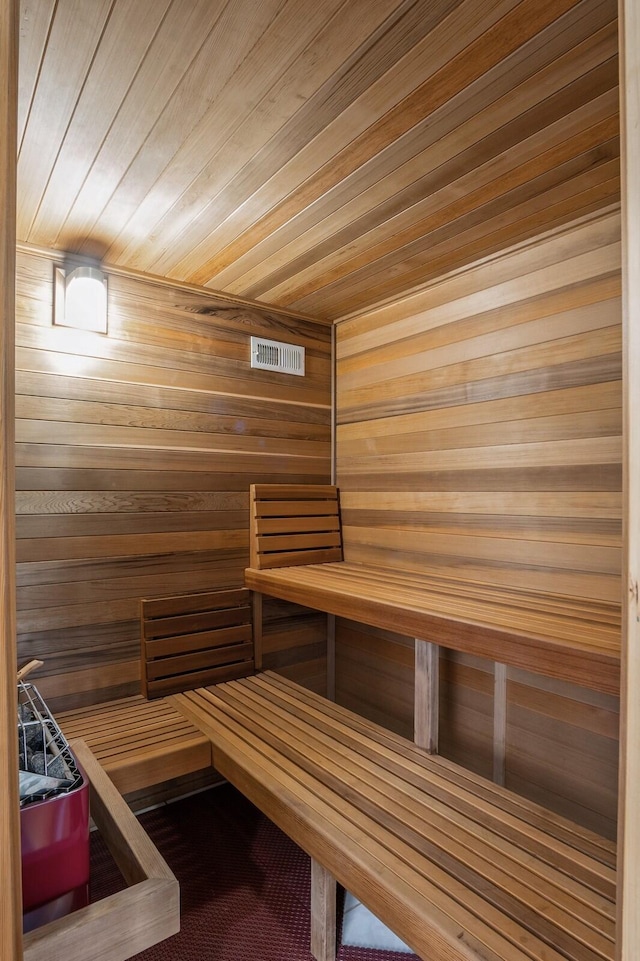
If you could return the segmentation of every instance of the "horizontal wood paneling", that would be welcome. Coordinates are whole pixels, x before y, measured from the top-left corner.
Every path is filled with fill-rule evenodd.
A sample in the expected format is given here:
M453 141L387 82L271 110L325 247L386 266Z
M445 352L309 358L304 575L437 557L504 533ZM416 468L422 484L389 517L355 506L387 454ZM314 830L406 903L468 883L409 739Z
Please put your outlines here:
M295 0L193 0L185 10L181 0L95 0L90 18L78 16L74 0L24 2L19 111L19 240L101 258L107 263L210 286L230 294L333 319L404 292L430 279L619 199L616 0L393 0ZM138 320L130 316L133 326L122 336L135 350ZM33 299L28 307L32 323L43 306ZM160 325L155 344L172 336ZM233 336L220 349L234 353Z
M576 820L606 836L615 839L617 827L617 794L619 698L585 691L571 685L547 681L510 669L508 681L506 780L507 786Z
M18 264L18 284L21 294L17 333L23 346L17 358L17 510L18 644L21 661L37 656L46 662L37 683L54 708L69 707L133 693L139 688L140 598L240 587L248 560L249 483L257 481L327 483L330 457L330 335L327 327L253 309L222 311L207 293L120 276L110 277L110 329L106 337L52 327L53 257L22 251ZM268 645L273 667L308 662L317 687L318 661L326 657L314 621L282 613ZM286 339L305 345L309 362L305 379L249 370L249 333Z
M404 638L379 629L369 627L338 618L336 644L336 700L341 704L409 738L413 738L413 681L414 647L413 639Z
M345 560L407 570L450 573L473 581L618 602L621 594L621 315L619 281L619 220L616 210L581 221L434 282L418 294L340 323L337 329L337 482L340 486ZM509 672L506 771L510 786L612 835L615 818L617 700L603 695L580 695L579 689ZM493 665L451 654L442 664L442 751L490 777L492 768ZM338 692L344 703L385 704L393 726L411 710L410 664L403 675L404 708L388 703L384 670L394 645L362 632L359 649L366 650L366 681L347 665L353 657L353 628L338 627Z

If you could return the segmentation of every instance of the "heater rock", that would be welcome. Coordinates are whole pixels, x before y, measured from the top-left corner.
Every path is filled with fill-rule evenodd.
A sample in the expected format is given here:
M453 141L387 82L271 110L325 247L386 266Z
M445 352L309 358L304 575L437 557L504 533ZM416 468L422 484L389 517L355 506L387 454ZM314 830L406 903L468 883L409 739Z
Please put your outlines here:
M45 774L50 777L65 779L67 775L66 767L62 758L49 754L46 755L46 771L45 768L45 754L42 752L35 752L30 759L29 769L32 773Z

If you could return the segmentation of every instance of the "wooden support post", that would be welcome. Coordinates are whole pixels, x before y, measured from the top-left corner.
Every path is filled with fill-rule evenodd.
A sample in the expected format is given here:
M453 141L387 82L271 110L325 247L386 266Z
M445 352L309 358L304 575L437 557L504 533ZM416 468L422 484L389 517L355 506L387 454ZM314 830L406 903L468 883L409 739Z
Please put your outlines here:
M327 614L327 698L335 702L336 692L335 655L336 627L336 622L335 615Z
M20 833L18 789L17 700L16 610L15 595L16 568L15 563L15 471L14 467L15 371L15 295L16 183L17 75L18 49L18 0L0 0L0 176L0 782L2 786L2 799L0 803L0 850L2 854L2 882L0 886L0 958L4 961L19 961L22 957L22 922Z
M493 778L494 782L501 785L505 785L506 763L506 733L507 711L507 665L500 663L494 663L494 692L493 715Z
M254 648L254 662L256 671L262 670L262 641L263 619L263 596L261 592L252 591L252 624Z
M415 638L415 678L414 701L414 740L417 745L424 748L431 754L438 754L439 726L439 648L437 644Z
M336 953L336 880L319 862L311 858L311 954L318 961L335 961Z
M617 919L616 958L620 961L636 961L640 947L640 914L637 907L640 894L640 760L638 753L640 738L640 700L637 695L640 684L640 500L638 493L640 482L640 6L636 0L619 0L621 124L623 345L624 420L623 469L624 504L622 666L620 725L620 779L619 802Z

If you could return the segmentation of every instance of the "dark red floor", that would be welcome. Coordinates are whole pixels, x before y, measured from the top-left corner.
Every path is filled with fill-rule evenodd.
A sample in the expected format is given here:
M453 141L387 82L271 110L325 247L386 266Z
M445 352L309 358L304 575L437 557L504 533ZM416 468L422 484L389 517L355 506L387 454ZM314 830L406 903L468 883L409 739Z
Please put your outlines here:
M311 961L309 950L309 861L307 856L233 788L226 785L141 815L140 821L179 880L181 891L182 921L180 933L135 957L142 961ZM100 837L94 831L91 850L91 898L97 900L123 888L123 882ZM341 946L337 961L413 961L414 955L346 946Z

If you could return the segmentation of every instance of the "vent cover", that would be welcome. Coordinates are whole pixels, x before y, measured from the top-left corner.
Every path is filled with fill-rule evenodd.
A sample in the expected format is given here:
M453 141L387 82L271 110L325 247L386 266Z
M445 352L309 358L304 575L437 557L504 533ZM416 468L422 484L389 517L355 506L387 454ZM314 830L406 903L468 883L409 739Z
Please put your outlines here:
M256 337L251 337L251 367L276 371L302 376L305 372L305 351L304 347L283 343Z

